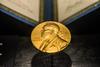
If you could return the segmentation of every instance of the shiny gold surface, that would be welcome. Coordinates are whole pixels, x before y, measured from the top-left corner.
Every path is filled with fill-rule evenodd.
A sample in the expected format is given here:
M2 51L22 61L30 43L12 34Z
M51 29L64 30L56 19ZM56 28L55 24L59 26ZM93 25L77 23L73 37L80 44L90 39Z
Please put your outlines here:
M39 50L43 52L52 53L58 52L62 50L68 46L71 40L71 36L70 32L67 27L62 24L58 22L51 21L48 21L44 22L36 26L33 30L31 34L31 39L34 46Z

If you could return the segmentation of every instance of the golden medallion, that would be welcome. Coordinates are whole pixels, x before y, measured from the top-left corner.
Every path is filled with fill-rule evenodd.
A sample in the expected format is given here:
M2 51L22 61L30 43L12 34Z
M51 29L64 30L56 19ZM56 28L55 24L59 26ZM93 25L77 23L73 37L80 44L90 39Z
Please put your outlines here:
M39 50L43 52L49 53L53 53L58 52L66 48L69 44L71 40L71 34L68 28L62 24L58 22L51 21L47 21L42 23L41 23L34 28L31 34L31 40L34 46Z

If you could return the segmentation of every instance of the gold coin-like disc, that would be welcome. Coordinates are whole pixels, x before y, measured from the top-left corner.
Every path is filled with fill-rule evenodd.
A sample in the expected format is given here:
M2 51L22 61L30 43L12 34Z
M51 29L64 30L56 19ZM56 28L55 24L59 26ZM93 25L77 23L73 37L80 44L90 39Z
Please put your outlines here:
M58 52L66 48L69 44L71 40L71 34L68 28L62 24L58 22L51 21L47 21L42 23L41 23L34 28L31 34L31 40L34 46L39 50L43 52L49 53L53 53Z

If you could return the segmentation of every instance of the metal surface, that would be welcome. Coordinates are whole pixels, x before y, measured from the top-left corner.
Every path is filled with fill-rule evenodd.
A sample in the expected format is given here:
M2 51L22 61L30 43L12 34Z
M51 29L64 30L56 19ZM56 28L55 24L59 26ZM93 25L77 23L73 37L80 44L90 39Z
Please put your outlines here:
M44 22L36 26L33 30L31 36L31 40L34 46L38 49L43 52L52 53L58 52L66 48L69 44L71 40L71 34L68 28L62 24L57 22L51 21L47 21L45 22Z

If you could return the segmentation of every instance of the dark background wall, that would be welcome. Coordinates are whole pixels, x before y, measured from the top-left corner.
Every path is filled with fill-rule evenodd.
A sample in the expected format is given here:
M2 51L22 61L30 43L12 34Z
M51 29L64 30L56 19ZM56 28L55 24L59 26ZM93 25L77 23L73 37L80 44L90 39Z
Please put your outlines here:
M0 13L0 19L1 17L0 22L0 34L3 35L22 35L20 36L30 35L31 34L31 30L34 28L16 19L1 12Z
M75 21L68 25L72 32L72 34L100 34L100 30L99 32L100 26L100 8L92 12L87 15L86 15L83 17L82 17L79 19Z

